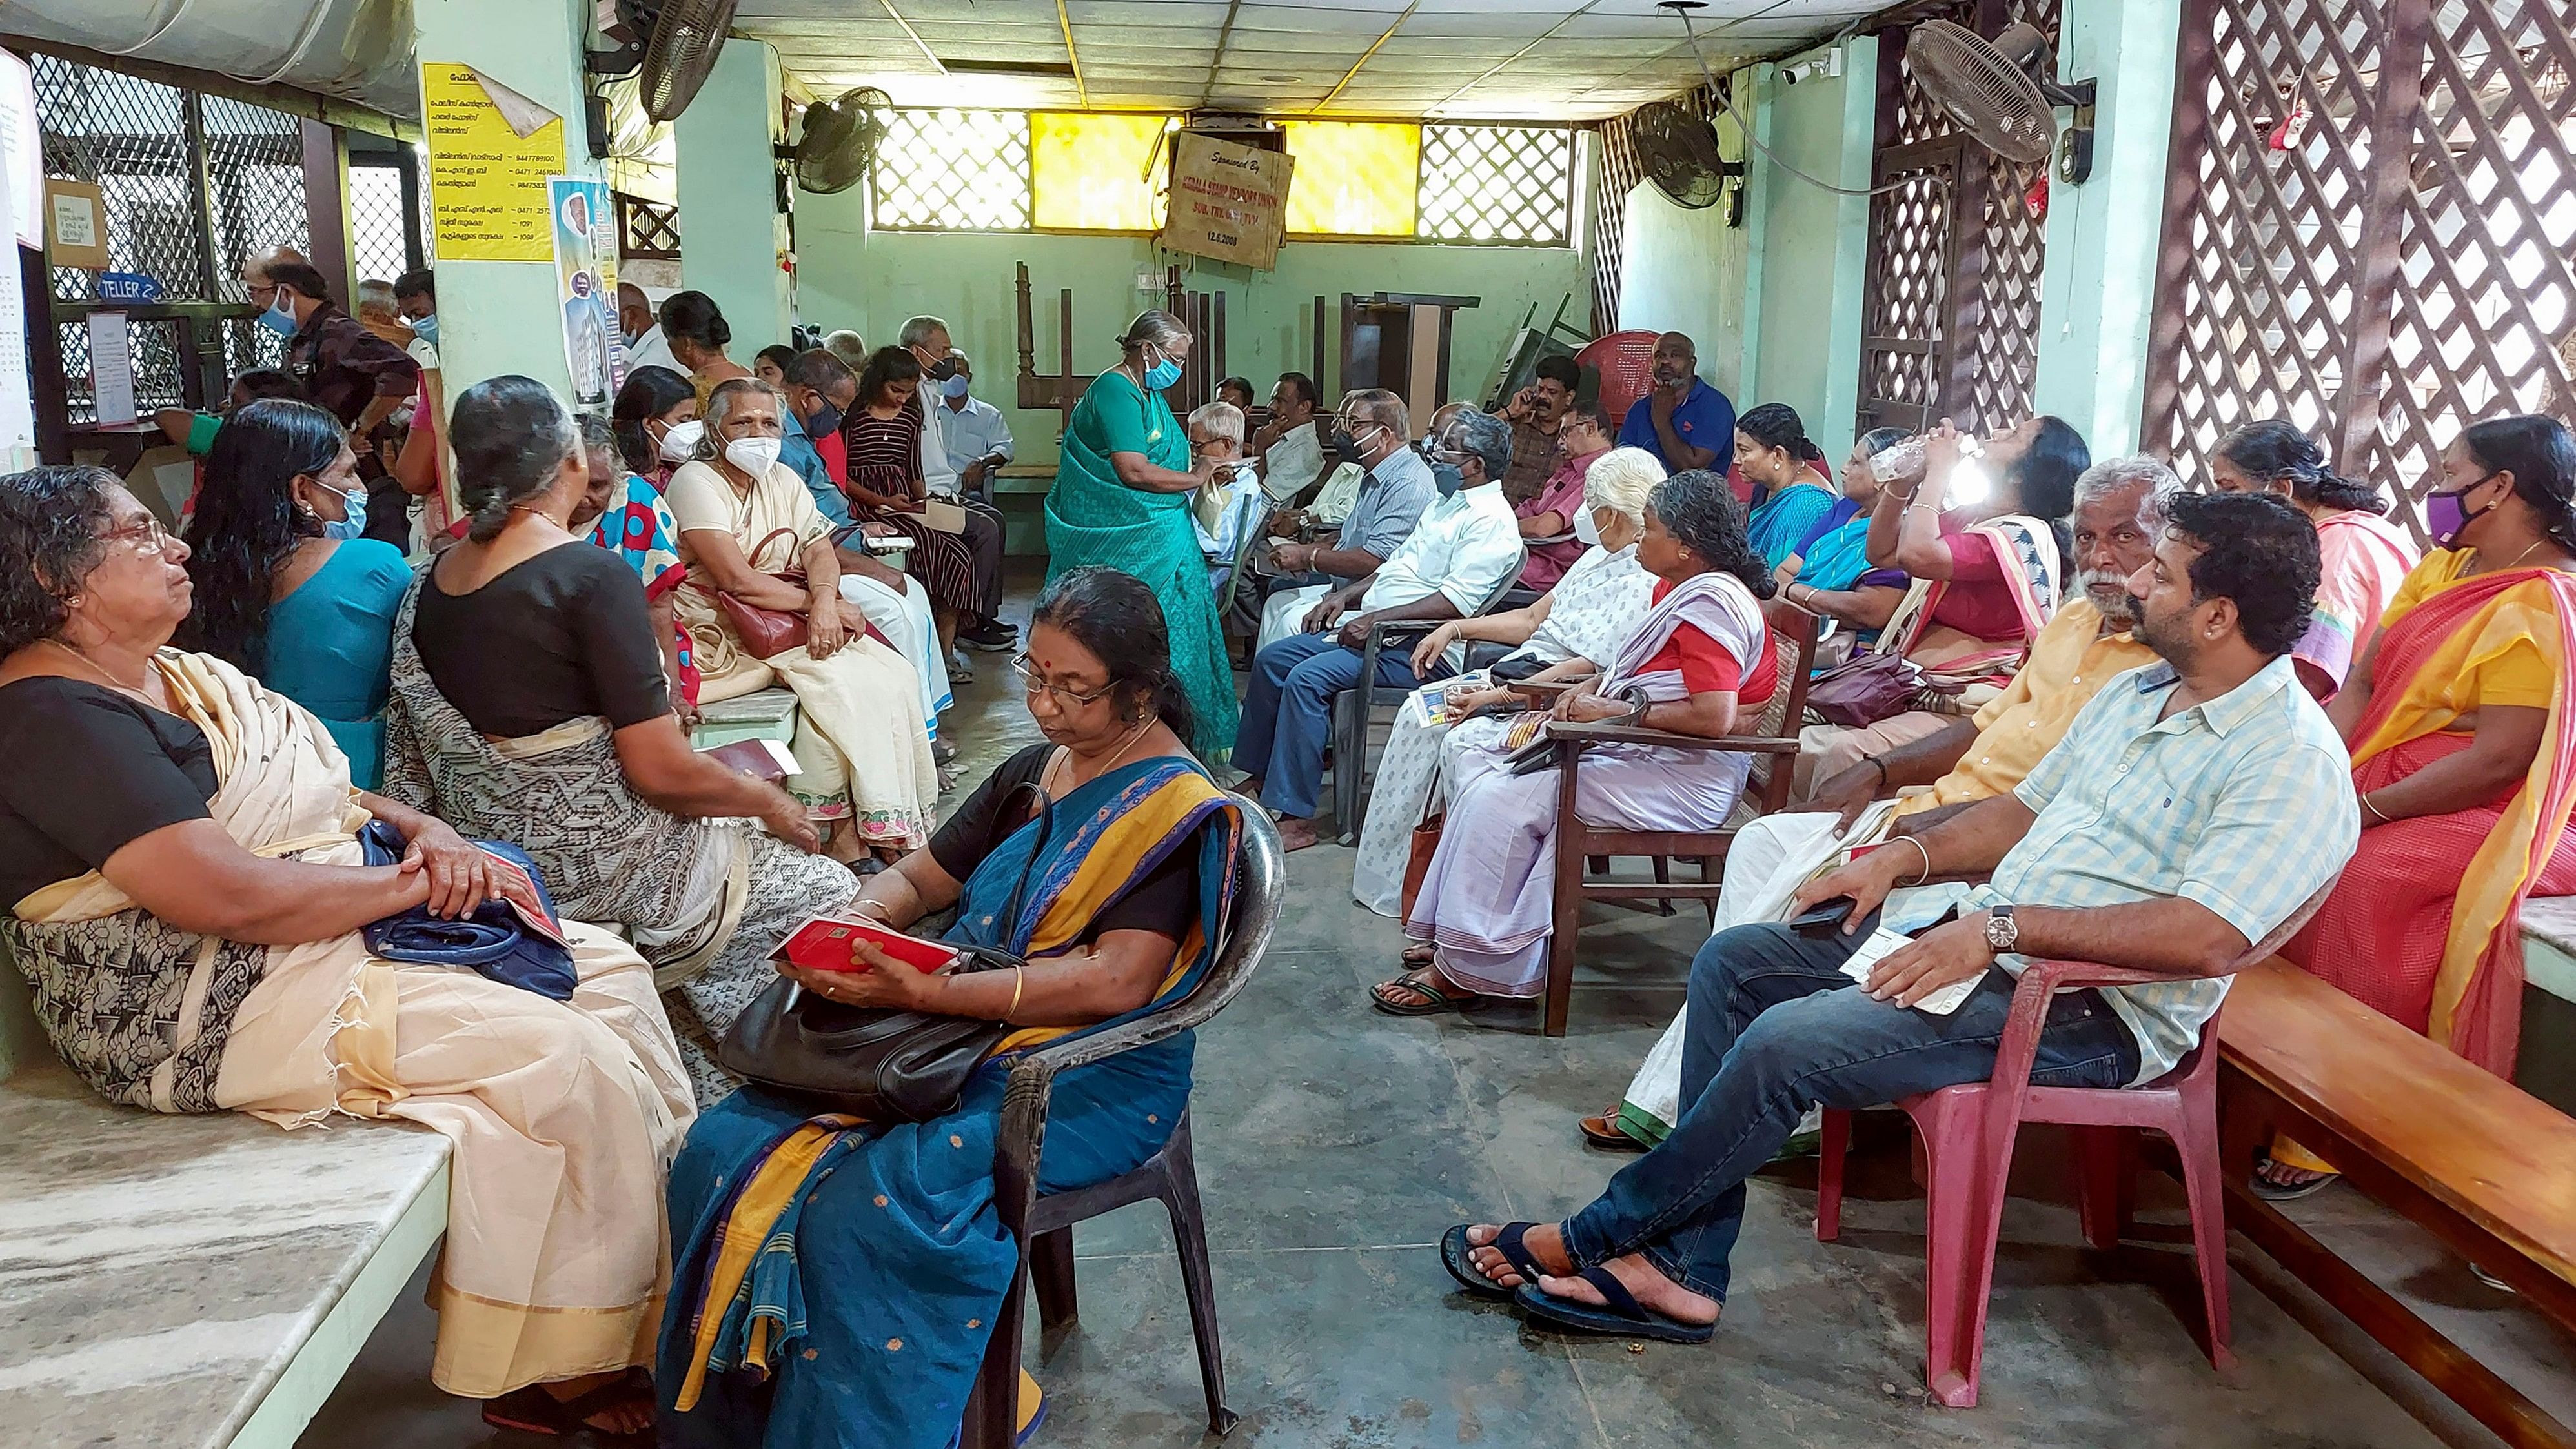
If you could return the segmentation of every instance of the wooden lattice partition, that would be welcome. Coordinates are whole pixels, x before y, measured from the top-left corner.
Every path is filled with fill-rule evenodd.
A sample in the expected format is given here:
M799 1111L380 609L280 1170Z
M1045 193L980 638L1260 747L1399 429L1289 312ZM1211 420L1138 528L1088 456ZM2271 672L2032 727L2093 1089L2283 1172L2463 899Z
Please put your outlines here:
M2568 353L2576 348L2576 164L2575 44L2565 8L2542 0L2186 0L2144 427L2145 444L2194 474L2225 430L2249 419L2285 416L2326 442L2340 469L2412 503L2436 472L2439 451L2466 422L2514 412L2576 410Z
M1879 95L1872 186L1906 183L1872 197L1857 426L1919 429L1946 415L1973 432L1992 432L2029 414L2035 370L2044 248L2044 228L2024 199L2043 168L2012 165L1960 136L1948 115L1925 95L1903 63L1907 24L1926 18L1950 19L1990 37L2014 18L2036 25L2054 41L2058 28L2058 0L1976 0L1948 7L1909 7L1880 33Z
M1594 334L1600 335L1616 329L1624 255L1624 213L1626 198L1634 187L1647 183L1633 144L1633 113L1603 123L1598 130L1601 152L1599 179L1593 195L1592 229L1594 252L1592 314ZM1715 89L1705 85L1672 102L1708 119L1723 112L1731 75L1718 77Z

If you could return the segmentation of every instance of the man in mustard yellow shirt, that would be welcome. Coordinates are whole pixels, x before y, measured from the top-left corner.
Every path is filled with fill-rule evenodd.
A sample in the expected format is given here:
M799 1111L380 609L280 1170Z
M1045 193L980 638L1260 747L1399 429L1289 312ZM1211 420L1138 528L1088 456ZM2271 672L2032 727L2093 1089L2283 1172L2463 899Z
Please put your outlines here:
M1886 839L1908 834L1973 803L2011 791L2065 735L2077 715L2108 679L2158 658L2129 632L2133 613L2125 581L2151 559L2157 529L2149 499L2180 482L2163 462L2139 454L2097 462L2078 479L2072 521L2076 573L2066 601L2034 640L2028 660L2005 692L1937 732L1842 771L1819 784L1805 811L1753 819L1734 838L1725 861L1724 886L1713 931L1779 916L1791 892L1846 843L1853 826L1877 803L1895 798L1889 815L1874 822ZM1586 1136L1604 1146L1647 1147L1662 1139L1677 1108L1682 1021L1678 1016L1611 1113L1581 1119Z

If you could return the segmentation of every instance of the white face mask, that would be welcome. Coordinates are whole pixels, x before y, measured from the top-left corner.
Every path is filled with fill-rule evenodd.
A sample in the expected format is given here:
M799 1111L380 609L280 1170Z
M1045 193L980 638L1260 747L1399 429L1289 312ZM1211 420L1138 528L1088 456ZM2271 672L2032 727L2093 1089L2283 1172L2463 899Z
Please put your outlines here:
M1576 537L1587 546L1596 547L1602 546L1603 541L1595 510L1587 506L1577 514L1573 526Z
M772 437L754 436L735 439L726 444L723 455L733 466L757 478L764 477L781 455L782 439Z
M704 425L701 420L693 419L668 427L659 444L658 453L663 460L676 465L690 461L695 455L703 434Z

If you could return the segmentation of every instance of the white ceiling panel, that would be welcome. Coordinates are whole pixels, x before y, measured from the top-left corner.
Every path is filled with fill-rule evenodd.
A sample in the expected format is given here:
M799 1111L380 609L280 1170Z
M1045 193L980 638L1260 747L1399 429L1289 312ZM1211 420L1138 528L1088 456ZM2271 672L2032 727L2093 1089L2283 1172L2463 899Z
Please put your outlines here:
M1063 66L1068 58L1056 0L742 0L736 30L778 44L783 65L805 86L827 95L861 84L878 84L903 104L1040 105L1183 111L1200 105L1296 116L1324 104L1335 114L1590 120L1696 87L1702 75L1674 20L1648 0L1064 0L1082 80L1040 73L942 76L913 40L950 59L1000 65ZM1692 17L1710 66L1717 70L1806 48L1878 8L1885 0L1715 0Z

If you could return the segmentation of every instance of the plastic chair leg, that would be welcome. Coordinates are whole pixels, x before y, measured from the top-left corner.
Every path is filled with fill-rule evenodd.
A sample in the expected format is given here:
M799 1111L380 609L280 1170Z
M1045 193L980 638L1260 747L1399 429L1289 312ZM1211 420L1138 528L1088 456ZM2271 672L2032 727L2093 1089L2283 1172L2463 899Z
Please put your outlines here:
M1917 1118L1927 1156L1927 1386L1932 1398L1948 1407L1975 1406L2002 1183L1987 1181L1980 1141L1984 1096L1976 1093L1937 1093Z
M1074 1322L1079 1317L1071 1227L1067 1227L1036 1236L1030 1241L1028 1277L1039 1306L1042 1328L1051 1332Z
M2195 1261L2203 1291L2209 1354L2215 1368L2224 1371L2233 1366L2228 1288L2223 1162L2219 1143L2214 1083L2187 1084L2182 1091L2182 1111L2174 1135L2192 1221Z
M994 1324L994 1329L961 1418L958 1449L1010 1449L1016 1438L1025 1272L1014 1275Z
M1210 1432L1221 1436L1235 1426L1238 1416L1226 1406L1219 1328L1207 1247L1192 1153L1185 1122L1165 1152L1167 1179L1163 1200L1172 1221L1179 1270L1184 1284L1202 1376Z
M1843 1179L1850 1128L1850 1113L1841 1109L1826 1108L1822 1113L1814 1233L1819 1242L1838 1241L1843 1190Z
M2134 1168L2135 1139L2133 1129L2101 1126L2080 1126L2067 1129L2075 1136L2079 1222L2087 1242L2098 1251L2116 1249L2128 1224Z
M1367 693L1364 680L1362 688L1343 691L1333 697L1331 726L1334 754L1332 763L1338 843L1353 845L1358 838L1362 772L1365 767Z

